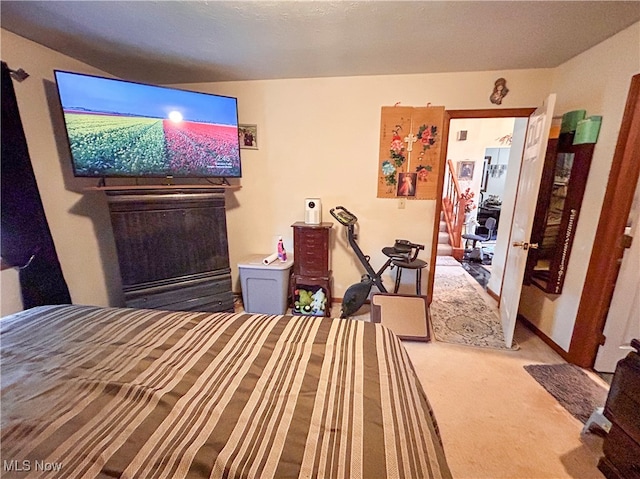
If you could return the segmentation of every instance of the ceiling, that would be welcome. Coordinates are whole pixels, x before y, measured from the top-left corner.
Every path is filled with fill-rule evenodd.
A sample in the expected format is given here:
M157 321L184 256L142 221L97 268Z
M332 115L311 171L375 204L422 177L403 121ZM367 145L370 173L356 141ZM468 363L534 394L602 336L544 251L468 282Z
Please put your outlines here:
M555 67L640 20L640 2L634 1L311 1L1 1L1 27L120 78L150 83L164 84L269 79L498 70Z

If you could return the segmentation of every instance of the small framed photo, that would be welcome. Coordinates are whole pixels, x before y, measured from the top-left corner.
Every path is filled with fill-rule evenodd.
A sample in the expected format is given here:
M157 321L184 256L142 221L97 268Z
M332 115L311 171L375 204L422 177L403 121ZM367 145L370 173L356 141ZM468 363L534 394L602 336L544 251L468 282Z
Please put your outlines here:
M415 196L416 183L417 177L417 173L403 172L404 173L399 173L398 180L397 190L396 195L399 196L411 197Z
M475 161L458 161L458 180L472 181L473 175L475 165Z
M238 124L238 131L241 149L258 149L257 125L247 124Z

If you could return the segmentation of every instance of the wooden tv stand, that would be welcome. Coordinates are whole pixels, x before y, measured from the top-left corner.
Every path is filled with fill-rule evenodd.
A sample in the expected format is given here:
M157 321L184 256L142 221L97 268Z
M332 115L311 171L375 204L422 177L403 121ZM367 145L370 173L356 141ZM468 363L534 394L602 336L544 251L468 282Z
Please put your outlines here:
M147 188L101 188L106 192L118 257L126 307L194 311L233 311L233 300L227 236L224 188L165 187Z

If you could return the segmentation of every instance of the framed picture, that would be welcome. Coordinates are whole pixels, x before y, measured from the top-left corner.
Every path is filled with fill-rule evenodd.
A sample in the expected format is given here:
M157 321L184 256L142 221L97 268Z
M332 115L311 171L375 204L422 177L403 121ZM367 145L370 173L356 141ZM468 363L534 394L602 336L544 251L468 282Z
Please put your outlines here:
M405 172L399 174L397 184L397 196L411 197L415 196L416 183L417 177L417 173Z
M458 161L458 180L472 181L473 175L475 165L475 161Z
M240 144L240 149L258 149L257 125L245 124L239 124L238 129Z

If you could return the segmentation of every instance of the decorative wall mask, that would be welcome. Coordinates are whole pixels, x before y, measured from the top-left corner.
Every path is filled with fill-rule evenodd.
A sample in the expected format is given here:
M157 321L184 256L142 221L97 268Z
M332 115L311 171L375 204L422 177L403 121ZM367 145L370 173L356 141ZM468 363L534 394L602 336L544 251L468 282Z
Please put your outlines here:
M506 78L500 78L495 81L494 89L490 97L490 101L494 104L500 105L502 103L502 99L508 94L509 90L506 85Z

